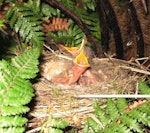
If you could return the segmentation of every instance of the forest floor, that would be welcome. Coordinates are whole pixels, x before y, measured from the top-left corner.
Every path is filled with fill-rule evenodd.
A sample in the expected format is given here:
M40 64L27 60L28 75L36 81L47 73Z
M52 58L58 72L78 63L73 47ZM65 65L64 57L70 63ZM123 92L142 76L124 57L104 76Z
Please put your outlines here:
M55 118L59 118L68 121L71 126L80 130L77 132L82 132L82 125L84 125L87 117L91 115L94 110L92 106L93 100L97 95L120 94L138 94L137 79L140 78L144 80L150 75L149 66L145 67L145 66L140 64L138 59L129 61L121 60L113 58L93 58L91 62L91 66L90 70L92 71L94 75L98 77L98 81L96 83L92 84L79 85L78 83L71 85L64 84L58 83L53 83L49 81L42 77L38 78L37 82L33 86L35 90L35 96L31 104L31 110L28 115L29 115L28 127L33 130L28 131L28 133L33 133L34 131L38 132L40 130L41 126L49 117L51 114ZM98 100L101 106L107 100L102 98ZM146 63L150 60L147 56L141 60ZM54 59L56 62L55 55L51 55L51 59ZM88 80L87 78L82 80Z

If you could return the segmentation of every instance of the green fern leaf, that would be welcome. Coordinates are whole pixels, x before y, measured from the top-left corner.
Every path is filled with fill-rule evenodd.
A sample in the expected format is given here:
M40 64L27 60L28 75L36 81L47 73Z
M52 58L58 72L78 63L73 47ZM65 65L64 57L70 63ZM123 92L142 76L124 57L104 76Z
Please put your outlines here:
M3 26L4 20L0 20L0 30L1 30Z
M122 124L117 124L119 125L115 124L117 126L115 126L117 133L132 133L128 127ZM106 131L106 133L107 133L107 132Z
M64 133L64 131L60 129L52 128L54 127L49 127L48 130L49 133Z
M125 114L122 118L121 116L121 122L122 122L128 126L129 129L130 127L131 132L133 129L134 132L143 133L143 130L142 129L139 125L135 119L133 119L130 117L126 115Z
M9 127L13 126L17 127L18 126L22 126L27 123L27 119L16 115L15 117L9 116L2 116L4 117L0 116L0 127Z
M14 12L11 18L10 23L9 23L11 28L13 28L14 25L17 20L18 16L17 12Z
M125 98L118 98L116 101L116 103L119 113L122 114L126 113L126 110L125 110L128 106L127 102Z
M52 118L51 123L51 127L64 129L65 128L69 125L68 122L64 121L58 119Z
M138 106L138 110L140 110L142 112L147 114L149 118L150 114L150 102L148 102L143 105L139 107Z
M13 15L14 11L13 9L14 9L13 5L11 6L10 6L5 16L6 19L8 19Z
M71 10L74 10L75 8L75 2L71 0L66 0L68 1L64 0L60 0L61 2L62 3Z
M1 106L1 110L0 115L6 116L9 115L17 115L28 112L29 111L29 107L25 106Z
M28 4L17 3L16 1L16 3L11 5L11 6L7 12L6 16L4 16L8 19L10 19L10 23L9 23L12 29L14 27L17 33L18 31L20 35L23 38L26 43L29 43L34 46L41 45L44 43L44 33L42 31L43 27L41 26L40 26L42 22L39 18L41 16L37 13L36 15L33 8L33 12L28 6ZM36 4L36 1L35 2Z
M138 81L138 87L142 94L150 94L150 87L144 82L140 79Z
M41 10L42 14L47 17L51 17L55 16L60 17L61 15L61 13L59 9L55 8L52 7L47 4L43 3L42 2Z
M50 32L50 38L54 41L67 45L69 44L69 46L77 46L81 45L82 41L82 40L84 37L85 36L81 29L76 25L74 24L72 20L69 20L68 24L69 26L69 31L67 32L66 30L60 31L59 31L56 33Z
M135 119L139 120L137 121L140 122L147 126L150 126L150 116L149 116L145 113L142 112L137 109L134 109L132 110L127 114L134 119Z
M29 103L34 95L32 85L30 81L25 79L33 78L35 77L37 72L38 72L38 58L40 54L41 49L39 48L33 48L23 53L22 55L12 58L10 63L5 60L0 61L0 111L0 132L9 132L20 133L24 132L24 128L21 127L28 121L26 119L21 116L18 116L29 111L29 109L27 106L23 106Z
M117 108L113 100L112 99L108 99L107 102L107 110L109 114L111 119L113 120L117 120L119 116L119 113Z
M37 47L36 49L32 49L29 51L24 52L21 56L18 56L16 57L11 60L12 62L12 66L13 66L18 69L18 73L17 71L16 76L20 75L21 78L30 79L28 78L33 78L35 77L37 72L38 72L38 70L37 66L39 63L37 59L39 57L40 51Z
M103 125L104 128L108 123L110 123L111 120L110 119L108 115L106 115L106 111L100 108L99 104L98 106L98 101L96 100L95 99L93 105L95 110L95 114L96 114L98 118L101 122Z
M0 133L22 133L26 130L25 129L24 127L10 127L8 128L0 128Z
M106 126L105 131L104 129L104 133L133 133L129 130L131 129L128 129L125 125L121 124L116 124L116 122L113 122L113 124Z
M33 6L32 6L36 13L39 13L40 11L40 4L41 6L40 0L34 0L33 2Z
M88 132L90 133L91 130L93 132L96 133L100 132L102 128L100 124L99 124L94 120L92 118L88 117L87 120L88 126L89 126L88 130L90 130Z
M95 11L96 5L95 0L83 0L84 5L83 3L83 5L85 10L91 9L89 10Z

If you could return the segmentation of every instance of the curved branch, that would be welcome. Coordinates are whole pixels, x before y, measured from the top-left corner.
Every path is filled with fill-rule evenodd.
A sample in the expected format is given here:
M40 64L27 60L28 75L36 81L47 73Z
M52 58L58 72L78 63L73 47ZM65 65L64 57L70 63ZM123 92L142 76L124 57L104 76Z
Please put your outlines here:
M124 53L122 38L119 26L118 25L118 21L117 21L115 13L111 5L109 0L102 0L105 10L105 12L109 22L109 26L110 25L113 32L114 38L115 39L116 51L117 58L122 59L124 58L124 54L123 51Z
M144 57L144 41L142 31L141 26L136 13L136 10L132 2L130 0L128 3L129 8L131 12L132 19L134 23L135 27L136 34L137 48L137 57L139 58Z
M104 10L104 6L102 0L98 0L97 2L97 6L99 18L101 30L101 42L103 47L103 51L106 52L108 51L109 47L109 38L110 40L109 35L109 29L107 23L106 16Z
M97 41L92 35L86 26L78 16L73 13L73 11L72 11L66 7L61 3L56 0L45 0L46 2L52 6L57 8L63 12L63 13L67 15L75 21L85 34L88 40L92 45L92 48L97 56L101 56L100 55L102 52L101 48Z

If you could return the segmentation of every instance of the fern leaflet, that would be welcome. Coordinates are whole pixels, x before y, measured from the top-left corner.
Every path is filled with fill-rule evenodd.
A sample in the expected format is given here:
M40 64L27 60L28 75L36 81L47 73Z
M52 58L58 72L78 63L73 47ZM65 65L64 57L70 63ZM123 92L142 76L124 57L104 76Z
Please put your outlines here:
M107 99L107 106L105 110L101 108L96 100L94 102L95 114L98 119L96 122L94 119L90 118L88 118L88 120L86 124L85 125L84 132L87 133L93 132L94 133L98 132L109 133L115 132L118 133L130 133L135 132L140 133L144 133L144 129L142 129L141 124L141 123L149 127L150 125L150 114L149 110L150 104L148 101L141 106L142 107L133 108L132 110L128 111L126 111L127 106L128 107L127 103L125 99L121 98L121 99L114 100L110 99ZM102 123L99 126L97 122L98 121ZM97 125L100 127L95 126Z
M10 63L3 59L0 63L0 113L0 132L11 132L9 131L16 133L23 132L26 128L22 127L27 121L28 120L20 115L29 111L29 108L25 105L29 103L34 95L34 93L31 82L27 79L36 77L35 76L38 71L38 58L40 54L40 48L34 48L36 49L31 49L23 53L22 55L12 58Z
M41 25L42 21L38 18L40 17L32 11L29 7L21 3L13 3L7 12L6 16L6 19L10 19L10 23L9 23L12 29L14 27L17 33L18 31L21 37L22 37L25 42L25 43L29 43L34 46L41 45L44 43L44 33L42 31L43 27Z

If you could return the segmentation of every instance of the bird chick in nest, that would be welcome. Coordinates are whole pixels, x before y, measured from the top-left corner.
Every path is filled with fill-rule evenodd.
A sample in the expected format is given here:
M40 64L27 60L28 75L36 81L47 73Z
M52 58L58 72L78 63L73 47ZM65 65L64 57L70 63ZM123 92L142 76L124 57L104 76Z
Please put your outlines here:
M41 71L42 69L41 75L44 77L48 80L54 82L61 83L65 83L70 84L68 85L74 84L83 76L81 75L86 75L91 81L93 83L97 81L95 77L92 75L88 69L90 66L89 61L88 63L88 58L85 54L85 43L87 42L86 38L84 38L80 47L66 47L60 44L59 47L69 53L70 53L71 57L72 57L71 60L67 60L71 58L66 59L61 57L61 56L54 58L53 58L47 62L42 64L41 67ZM92 55L91 50L90 51L88 47L86 53L86 54L88 53Z

